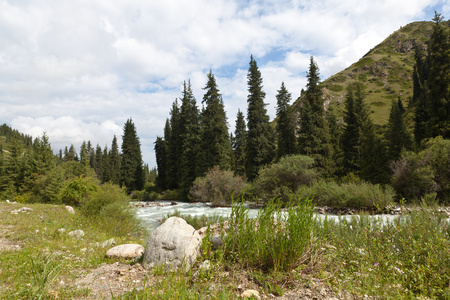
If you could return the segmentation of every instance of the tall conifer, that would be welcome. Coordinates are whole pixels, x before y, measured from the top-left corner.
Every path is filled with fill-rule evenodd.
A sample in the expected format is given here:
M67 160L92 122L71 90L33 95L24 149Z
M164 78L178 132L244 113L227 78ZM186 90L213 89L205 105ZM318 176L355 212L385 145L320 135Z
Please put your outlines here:
M184 82L181 107L180 111L181 133L182 144L181 151L181 179L180 184L182 196L187 198L191 185L198 175L198 156L200 148L199 146L200 142L199 131L199 113L195 98L192 91L190 80L188 83Z
M205 92L202 103L204 106L201 116L201 160L199 160L199 174L202 175L208 170L215 166L218 166L224 170L231 168L231 147L230 138L228 132L227 120L222 97L217 86L215 78L211 71L208 73L208 80L206 85L204 88Z
M141 151L139 138L137 134L135 126L131 119L128 119L123 128L122 145L121 168L121 184L127 188L128 192L132 192L134 190L142 190L144 185L144 176L142 156Z
M407 129L404 119L404 109L400 98L398 101L394 101L392 102L390 114L387 126L386 137L388 149L388 160L398 160L400 157L402 149L411 150L412 146L412 139L410 134Z
M279 159L286 155L294 154L296 151L296 142L294 122L291 114L289 110L289 104L291 100L291 93L289 93L284 84L283 81L276 97L277 99L277 120L275 129L277 137L277 158Z
M247 136L245 118L243 113L239 109L238 111L235 126L235 133L232 139L233 155L233 169L235 174L241 176L245 176L245 152Z
M251 55L251 58L247 75L248 89L249 94L247 100L248 105L247 118L247 126L246 163L246 172L247 178L251 181L257 177L260 167L270 163L273 159L275 155L274 138L274 134L269 122L269 117L264 103L265 93L262 89L262 78L256 62Z

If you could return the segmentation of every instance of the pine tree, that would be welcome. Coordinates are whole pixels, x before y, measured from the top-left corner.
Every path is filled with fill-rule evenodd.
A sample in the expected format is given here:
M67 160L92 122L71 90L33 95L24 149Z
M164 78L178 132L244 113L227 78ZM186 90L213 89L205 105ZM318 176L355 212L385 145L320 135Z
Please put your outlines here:
M172 106L170 113L170 127L166 122L166 126L164 130L164 138L167 143L167 179L167 188L172 190L178 188L181 180L181 169L182 139L182 135L183 127L181 122L180 109L179 105L177 100L175 100Z
M109 175L108 180L109 181L115 184L119 184L120 183L121 173L120 174L121 166L121 155L119 151L119 145L118 147L117 137L114 135L111 146L111 150L102 156L105 158L103 159L107 161L107 166L104 167L109 171Z
M157 138L154 144L155 156L156 156L157 172L156 183L157 187L161 190L166 190L167 188L167 169L166 171L167 164L167 160L166 141L161 137L157 137Z
M103 154L101 146L97 144L94 156L93 162L93 166L92 167L97 175L97 178L103 183L109 181L109 170L105 170L106 165L103 158Z
M180 184L182 196L186 198L188 197L190 187L198 175L198 155L200 150L199 121L199 114L195 98L192 91L190 80L188 83L184 82L181 107L180 112L180 120L182 127L181 136L182 142L181 163L180 161L181 169L181 179Z
M299 146L300 153L314 158L316 166L320 169L322 174L329 172L330 159L332 154L331 146L329 142L330 139L326 122L325 115L324 102L322 96L322 92L320 85L319 69L312 56L310 62L309 70L307 74L307 88L300 112Z
M83 142L80 149L80 163L84 166L88 166L89 164L89 158L88 153L87 144L84 140Z
M343 174L347 174L351 172L358 175L361 168L360 164L361 138L361 134L362 126L360 113L362 112L357 110L355 103L353 88L349 88L345 100L344 123L345 121L344 129L341 141L341 146L343 153L343 158L342 162Z
M439 14L435 12L433 33L430 39L429 50L429 57L430 69L427 83L429 111L429 122L431 137L441 136L444 138L450 138L450 35L448 27L442 24L443 17Z
M233 169L235 174L239 176L245 176L245 155L246 141L247 137L245 120L244 115L239 109L238 111L235 126L235 133L232 139L233 155Z
M404 113L405 111L401 100L399 97L398 101L394 101L392 102L390 114L387 126L386 137L388 149L388 159L394 161L399 159L401 154L402 149L411 150L412 146L412 139L407 129L404 119Z
M269 122L269 117L264 103L265 93L262 89L262 76L252 55L247 76L248 82L248 90L249 94L247 100L248 105L247 118L247 125L248 129L247 134L246 155L246 173L248 180L253 181L258 174L260 167L270 163L273 159L275 155L274 138L274 134Z
M277 99L277 120L275 129L277 137L277 158L279 159L286 155L294 154L296 151L296 142L294 122L291 114L289 110L289 104L291 100L291 93L289 93L284 84L283 81L276 97Z
M369 115L369 111L367 106L364 102L364 93L361 85L357 85L355 96L355 107L357 112L359 112L359 117L361 126L360 157L361 162L360 163L360 177L364 180L374 183L387 183L389 180L389 170L387 162L386 149L384 144L380 137L377 136L373 123Z
M128 119L123 128L122 145L121 170L121 184L126 187L129 193L135 190L142 190L144 185L144 176L142 156L141 151L139 138L137 134L135 126L131 119Z
M201 116L201 155L202 159L199 162L199 174L202 175L208 170L216 166L224 170L230 169L231 165L231 147L230 138L228 132L227 119L221 94L219 92L214 75L210 71L208 75L208 80L206 85L204 88L205 92L202 103L204 106Z

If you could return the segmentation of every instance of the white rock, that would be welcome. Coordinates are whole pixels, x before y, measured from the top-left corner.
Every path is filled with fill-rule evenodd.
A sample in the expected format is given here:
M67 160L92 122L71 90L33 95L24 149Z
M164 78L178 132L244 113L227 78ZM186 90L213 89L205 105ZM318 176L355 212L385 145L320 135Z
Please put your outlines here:
M75 212L72 206L65 206L66 210L71 214L75 214Z
M112 238L110 239L106 241L105 241L101 244L102 248L110 247L116 245L116 243L114 239Z
M201 238L200 236L191 225L187 224L186 221L178 217L171 217L156 229L152 233L147 243L143 261L143 266L148 269L158 266L163 265L172 270L182 267L186 271L188 271L196 260L201 244Z
M68 233L68 236L76 238L80 238L84 236L84 232L81 230L74 230L76 231L72 231Z
M260 299L259 292L255 290L250 289L245 291L241 294L242 299L243 298L253 298Z
M61 229L57 229L57 232L62 234L66 232L66 229L64 228L59 228Z
M16 214L17 215L19 211L17 210L13 210L12 209L11 214Z
M105 256L109 258L117 257L118 258L138 258L142 256L145 250L143 246L138 244L121 244L123 245L119 245L112 248L107 251Z
M19 209L19 212L30 212L34 210L31 208L25 207L23 207Z

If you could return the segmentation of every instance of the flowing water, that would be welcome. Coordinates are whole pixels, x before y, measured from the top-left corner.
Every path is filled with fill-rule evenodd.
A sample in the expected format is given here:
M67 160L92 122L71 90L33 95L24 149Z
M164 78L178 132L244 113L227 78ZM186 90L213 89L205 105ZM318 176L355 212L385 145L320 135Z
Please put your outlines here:
M145 222L151 231L160 225L159 219L160 220L164 218L169 214L174 213L176 210L180 215L201 216L201 215L214 216L229 217L231 213L231 207L223 207L215 208L211 207L209 203L191 203L185 202L159 201L161 206L154 206L138 208L137 211L137 216ZM338 220L345 218L358 217L353 215L340 216L334 215L328 215L316 214L316 217L320 220L327 218L330 220ZM376 215L370 217L375 219L380 218L384 223L399 217L395 215ZM249 209L249 217L253 218L257 216L259 209ZM176 205L171 205L172 203L176 203Z

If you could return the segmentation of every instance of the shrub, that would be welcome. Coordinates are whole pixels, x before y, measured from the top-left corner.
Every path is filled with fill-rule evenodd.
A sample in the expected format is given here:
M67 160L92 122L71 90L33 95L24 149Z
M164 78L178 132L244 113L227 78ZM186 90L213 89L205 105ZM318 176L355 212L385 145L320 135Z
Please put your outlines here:
M261 169L257 178L252 185L251 189L254 194L265 202L275 197L280 198L283 202L287 203L292 196L293 196L300 186L308 185L319 176L312 167L314 159L308 156L302 155L289 155L281 158L279 162L267 166Z
M225 171L216 166L208 171L204 177L200 177L195 180L190 191L193 200L203 202L212 202L213 206L219 206L231 203L231 200L237 198L246 185L245 181L242 177L234 175L232 171Z
M450 196L450 140L446 140L441 137L437 137L428 142L425 149L417 154L413 152L405 152L399 160L391 163L391 169L393 173L391 180L392 185L401 196L410 199L419 199L426 194L437 193L437 198L443 201L447 201Z
M268 202L267 206L260 210L256 218L251 220L248 215L248 209L244 207L242 202L235 203L233 204L229 222L230 228L225 239L225 254L226 258L237 261L244 266L249 266L258 268L264 271L289 271L309 259L304 255L311 245L312 231L315 223L314 210L310 198L298 198L298 200L289 202L285 211L281 209L282 203L274 199Z
M86 177L80 176L67 181L61 191L60 196L61 201L65 204L77 206L81 206L98 188L98 180L90 177Z
M80 209L82 215L85 216L98 227L105 231L115 235L121 235L124 233L133 231L138 227L138 222L135 216L134 211L129 204L131 200L124 189L112 183L105 183L94 193L84 201Z
M387 186L383 187L377 184L376 185L364 182L358 183L341 183L320 181L315 183L310 187L305 188L300 191L300 194L304 196L309 195L313 196L314 202L320 206L344 207L363 208L361 207L377 209L383 208L392 203L394 199L395 193L391 186Z

